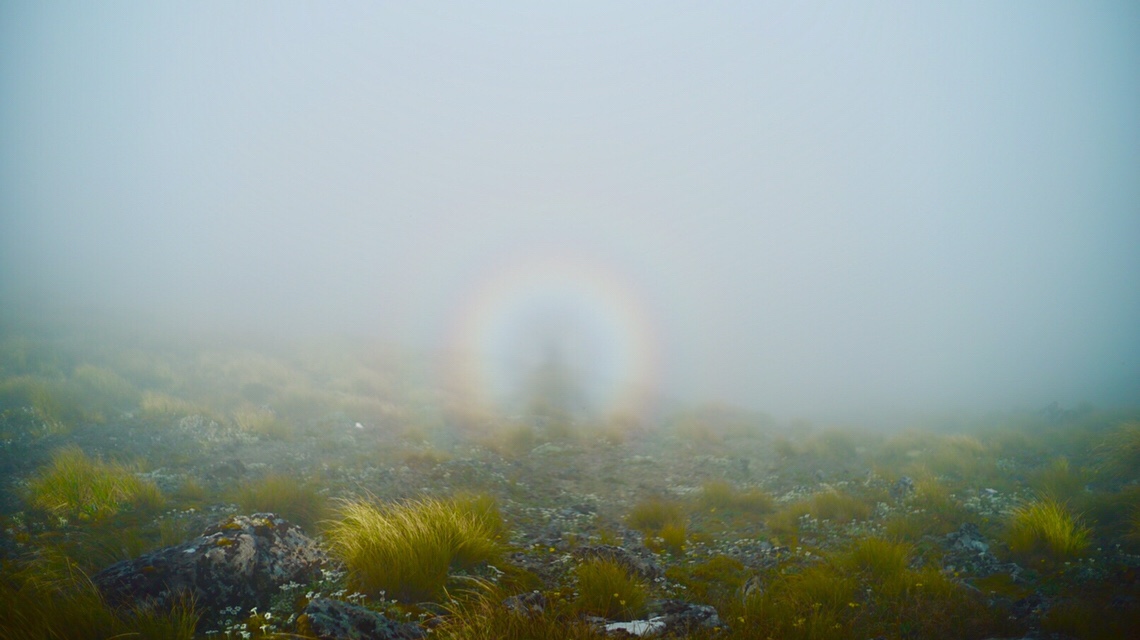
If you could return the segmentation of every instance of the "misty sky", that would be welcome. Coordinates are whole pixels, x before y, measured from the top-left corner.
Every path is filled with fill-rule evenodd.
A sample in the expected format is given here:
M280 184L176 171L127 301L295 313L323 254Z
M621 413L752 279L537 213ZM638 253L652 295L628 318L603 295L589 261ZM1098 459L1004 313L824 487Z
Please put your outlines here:
M502 273L536 274L555 255L568 294L527 313L566 317L585 372L592 361L638 360L671 395L732 401L781 415L923 409L1130 403L1140 401L1140 6L1137 2L445 3L4 3L0 10L0 295L6 306L40 302L199 326L259 327L272 332L354 331L422 347L449 347L480 291ZM619 358L622 342L646 342ZM495 340L515 335L509 322Z

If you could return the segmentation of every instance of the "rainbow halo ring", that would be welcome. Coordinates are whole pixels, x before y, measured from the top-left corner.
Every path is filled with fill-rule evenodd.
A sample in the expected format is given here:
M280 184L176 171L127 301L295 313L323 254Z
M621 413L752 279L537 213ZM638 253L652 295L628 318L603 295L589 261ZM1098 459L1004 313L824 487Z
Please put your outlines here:
M453 357L448 366L455 383L452 388L462 393L465 400L511 413L525 407L530 382L538 369L556 360L576 386L591 413L603 416L618 414L646 415L653 397L660 366L657 333L643 298L619 270L603 262L565 255L547 256L504 262L477 283L458 315L450 341Z

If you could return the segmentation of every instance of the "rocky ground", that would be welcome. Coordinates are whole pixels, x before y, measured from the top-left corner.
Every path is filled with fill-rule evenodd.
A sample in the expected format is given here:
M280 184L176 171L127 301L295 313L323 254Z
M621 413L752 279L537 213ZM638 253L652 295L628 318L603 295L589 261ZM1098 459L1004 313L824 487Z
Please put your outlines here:
M149 521L135 523L143 539L137 546L95 555L91 568L158 544L154 530L181 532L188 539L107 568L95 578L111 602L161 602L159 584L212 585L198 590L202 634L239 637L253 610L259 610L266 629L288 629L302 612L333 627L370 611L389 615L391 637L411 637L442 612L406 603L367 602L347 588L343 570L321 550L319 527L291 543L304 551L288 554L297 567L277 568L274 575L255 575L250 567L221 562L214 569L228 575L195 575L198 548L215 551L227 527L272 550L277 542L253 534L250 517L285 530L290 526L274 515L251 515L226 497L232 489L278 473L313 485L324 499L369 495L382 502L475 491L495 497L510 531L508 563L528 576L538 593L567 586L572 567L588 554L606 553L634 566L654 586L656 622L608 622L611 634L661 634L669 606L688 615L703 611L706 630L732 630L690 592L689 571L719 558L729 558L752 585L778 571L822 559L861 538L885 535L892 518L922 510L914 500L916 483L852 449L840 458L794 449L781 436L760 432L713 436L640 429L620 434L580 432L518 445L435 435L436 442L332 417L285 440L254 436L201 415L189 415L160 426L132 416L66 433L7 438L1 456L6 481L3 550L10 561L29 555L48 540L91 537L86 523L48 523L23 507L21 496L26 481L61 445L77 444L91 456L149 461L139 475L153 481L170 499L166 510ZM1117 589L1104 616L1135 615L1136 576L1140 561L1129 546L1102 539L1083 556L1046 575L1012 560L994 526L1033 491L1017 481L998 488L957 483L952 499L958 521L949 533L917 537L912 565L935 564L964 587L978 592L1010 619L1017 634L1042 634L1041 623L1052 607L1086 584ZM630 524L630 514L648 499L682 506L687 529L683 549L666 549ZM867 506L864 517L825 518L808 512L797 515L791 528L772 520L785 506L808 503L813 496L840 492ZM710 483L728 484L737 492L755 490L771 497L773 503L761 513L706 505L702 498ZM487 567L478 574L494 581L507 567ZM308 594L302 609L286 595L304 589ZM738 578L725 575L725 584L744 589ZM185 498L186 486L198 486L198 494ZM81 542L71 552L85 553ZM223 549L232 555L243 546Z

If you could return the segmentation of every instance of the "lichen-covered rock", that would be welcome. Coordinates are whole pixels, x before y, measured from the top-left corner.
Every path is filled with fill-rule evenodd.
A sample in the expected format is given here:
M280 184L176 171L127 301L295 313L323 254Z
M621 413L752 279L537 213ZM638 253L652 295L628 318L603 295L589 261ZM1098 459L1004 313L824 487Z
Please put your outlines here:
M137 558L117 563L95 575L93 581L110 604L117 607L141 606L161 610L188 595L193 597L197 609L203 612L203 621L212 622L213 612L235 606L245 609L267 606L272 595L284 584L295 582L303 584L319 578L319 570L328 560L326 554L296 526L270 513L260 513L249 516L235 516L206 528L202 535L186 543L145 554Z
M381 614L362 607L341 601L322 598L315 598L307 604L304 611L306 632L321 640L412 640L425 637L426 632L417 625L391 620Z

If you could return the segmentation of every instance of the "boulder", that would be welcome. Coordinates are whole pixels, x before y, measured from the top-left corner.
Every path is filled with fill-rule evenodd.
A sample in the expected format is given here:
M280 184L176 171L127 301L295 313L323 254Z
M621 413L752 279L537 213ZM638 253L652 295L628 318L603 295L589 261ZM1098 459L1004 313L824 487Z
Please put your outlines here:
M202 535L188 542L145 554L135 559L119 562L96 574L92 579L110 605L121 608L142 607L160 610L168 608L186 596L192 597L205 623L216 622L211 614L228 608L268 607L271 597L282 585L292 582L304 584L319 579L321 567L329 561L326 554L296 526L270 513L260 513L247 516L234 516L206 528Z

